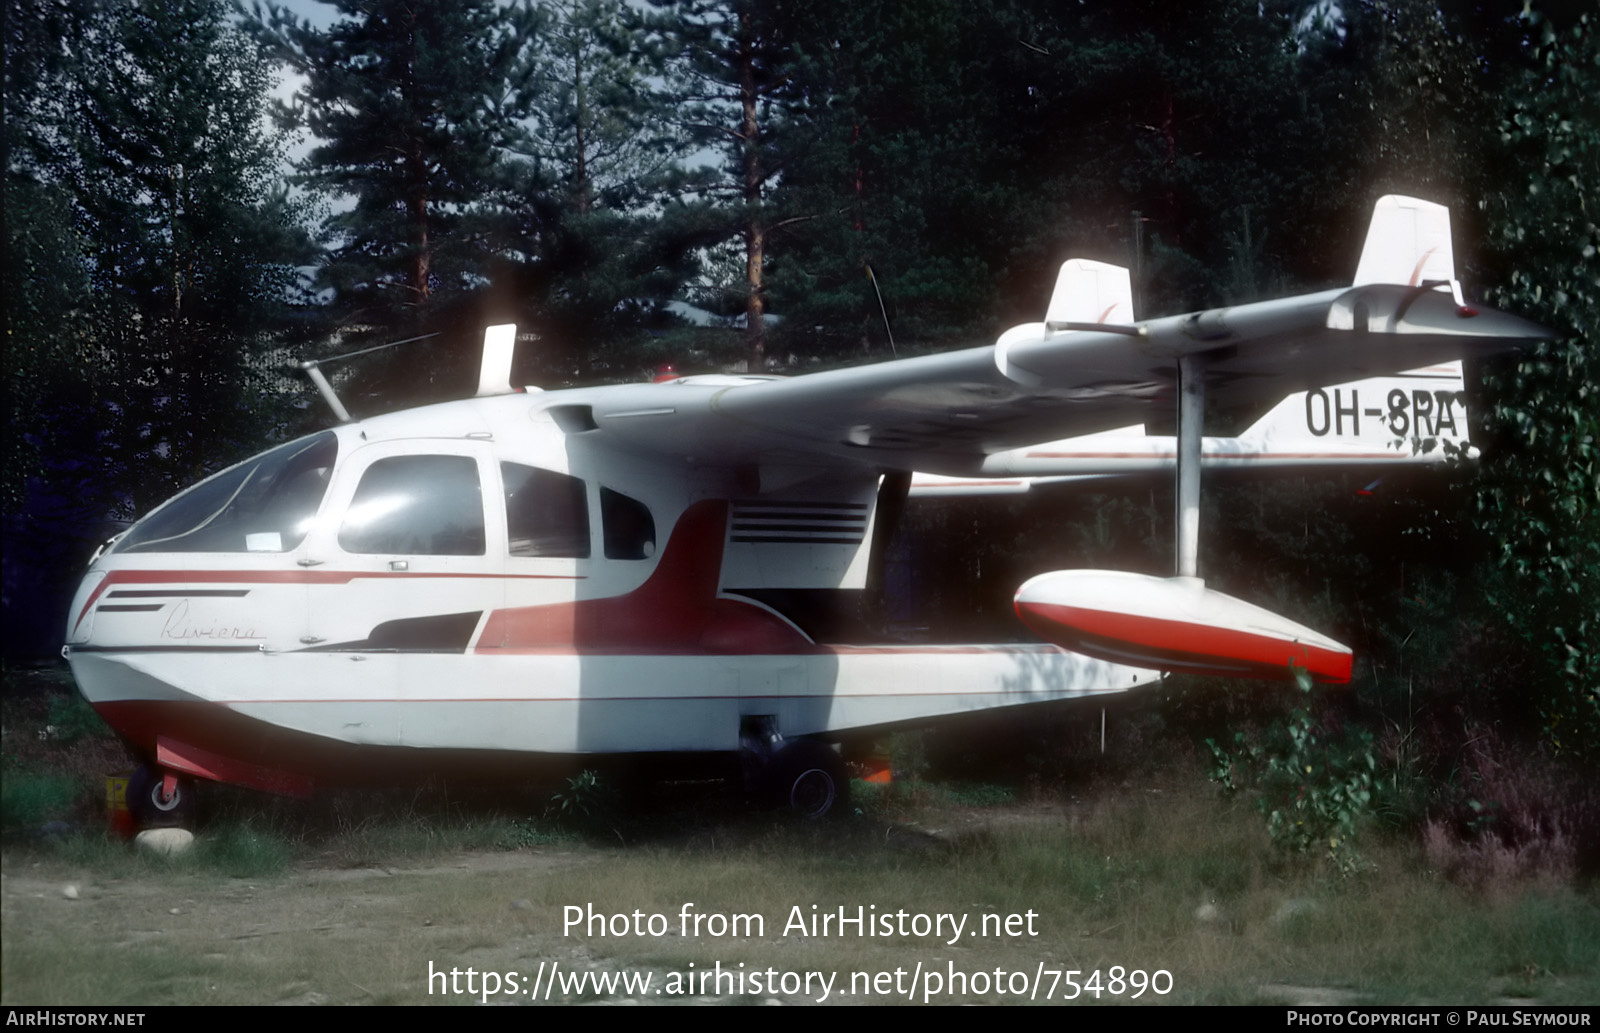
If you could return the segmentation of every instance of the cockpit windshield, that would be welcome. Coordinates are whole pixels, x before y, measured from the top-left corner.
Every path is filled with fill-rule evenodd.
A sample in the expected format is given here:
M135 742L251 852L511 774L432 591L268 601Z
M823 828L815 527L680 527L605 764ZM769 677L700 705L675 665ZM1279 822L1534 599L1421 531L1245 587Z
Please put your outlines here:
M308 533L329 483L338 450L337 436L330 431L282 445L187 490L136 524L115 546L115 552L251 552L284 553L296 548Z

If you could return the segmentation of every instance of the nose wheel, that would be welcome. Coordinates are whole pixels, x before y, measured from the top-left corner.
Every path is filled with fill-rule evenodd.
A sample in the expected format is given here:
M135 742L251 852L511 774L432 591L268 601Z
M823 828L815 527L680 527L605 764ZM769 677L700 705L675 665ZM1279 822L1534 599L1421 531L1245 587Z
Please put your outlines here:
M190 822L194 815L195 795L194 784L190 779L151 765L143 765L135 772L128 785L127 800L129 811L140 828L158 828L183 826Z

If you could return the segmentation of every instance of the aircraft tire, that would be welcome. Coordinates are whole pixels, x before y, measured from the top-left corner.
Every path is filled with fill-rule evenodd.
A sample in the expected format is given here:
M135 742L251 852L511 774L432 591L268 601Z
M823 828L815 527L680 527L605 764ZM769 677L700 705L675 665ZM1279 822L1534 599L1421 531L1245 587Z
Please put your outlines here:
M807 820L818 820L830 814L842 813L848 800L849 784L843 763L836 752L820 741L800 739L788 744L774 757L771 775L774 794L778 805Z
M194 814L195 792L193 781L180 777L177 781L173 797L167 798L162 793L163 771L151 765L143 765L135 771L128 784L127 795L128 807L137 825L142 829L151 828L181 827L189 823Z

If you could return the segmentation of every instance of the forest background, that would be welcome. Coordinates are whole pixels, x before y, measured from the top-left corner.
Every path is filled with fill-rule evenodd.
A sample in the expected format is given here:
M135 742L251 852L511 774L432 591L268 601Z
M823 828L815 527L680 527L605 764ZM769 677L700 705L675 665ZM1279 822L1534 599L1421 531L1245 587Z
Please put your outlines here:
M191 482L328 419L286 371L295 360L436 332L418 351L364 363L340 388L358 416L467 393L484 324L514 320L523 330L517 381L549 387L638 379L669 360L682 372L738 368L790 373L990 342L1003 327L1037 318L1060 260L1073 255L1130 265L1140 315L1188 311L1348 283L1375 198L1405 192L1452 208L1459 275L1473 297L1559 329L1561 341L1468 372L1481 462L1359 496L1349 476L1208 484L1202 573L1213 583L1348 641L1360 656L1355 693L1305 725L1345 751L1338 763L1395 773L1391 811L1514 846L1561 840L1595 865L1594 766L1600 758L1600 466L1600 263L1600 25L1584 4L1426 2L930 0L521 0L330 0L313 23L279 7L231 8L219 0L6 0L4 101L6 366L4 648L8 658L53 655L77 573L98 542ZM1170 488L1140 484L984 512L953 504L911 512L906 533L934 534L946 573L917 582L929 624L944 606L999 629L1015 584L1045 567L1111 565L1162 573L1170 568ZM1166 719L1219 743L1219 764L1244 767L1252 744L1228 738L1294 706L1281 694L1174 678L1162 692Z

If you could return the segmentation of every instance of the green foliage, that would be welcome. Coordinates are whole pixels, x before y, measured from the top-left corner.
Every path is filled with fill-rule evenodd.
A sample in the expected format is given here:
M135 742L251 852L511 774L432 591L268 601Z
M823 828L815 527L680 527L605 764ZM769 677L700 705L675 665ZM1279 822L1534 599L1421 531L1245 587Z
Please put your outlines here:
M621 0L539 0L543 28L529 54L534 73L527 86L528 102L536 116L536 130L524 134L511 148L549 181L544 185L569 214L582 217L598 209L630 214L638 205L652 203L669 177L669 168L684 151L687 138L648 79L662 70L661 56L642 46L636 12Z
M67 746L87 737L109 736L111 731L106 724L78 692L71 691L66 694L53 698L49 708L48 729L53 738Z
M0 829L8 833L35 829L47 822L67 820L71 816L79 798L81 786L78 778L66 773L37 773L16 768L8 763L0 781Z
M230 24L222 0L192 0L160 4L125 1L83 6L74 14L83 45L44 64L54 77L48 91L18 113L28 128L29 146L8 156L6 195L8 211L7 274L7 355L20 358L22 390L12 394L12 439L24 465L6 476L36 479L31 500L70 536L85 523L144 510L250 448L283 418L261 360L305 254L294 205L273 181L281 140L264 125L270 70L256 47ZM24 493L17 481L8 482L9 498Z
M8 512L26 502L28 478L36 476L43 465L43 447L50 436L43 432L52 407L42 400L72 395L74 378L93 375L96 352L88 274L80 258L89 248L76 223L71 192L59 185L8 173L4 186L6 274L3 279L6 340L8 434L4 434L3 501ZM6 118L8 131L14 119Z
M1276 726L1255 743L1242 732L1236 733L1232 750L1223 748L1213 739L1206 740L1213 756L1212 779L1230 793L1246 788L1254 792L1274 843L1282 850L1304 856L1321 854L1342 874L1353 874L1363 863L1353 844L1361 821L1372 813L1374 781L1377 765L1371 733L1349 729L1341 739L1329 736L1312 717L1309 701L1312 686L1308 673L1297 667L1294 672L1299 691L1306 697L1284 724Z
M586 769L578 774L567 778L565 788L553 793L546 808L546 815L559 824L571 826L584 823L600 816L609 804L609 793L596 772Z
M1600 97L1593 88L1600 65L1600 22L1587 14L1562 33L1534 15L1523 23L1534 43L1520 79L1507 92L1511 110L1502 128L1504 167L1484 206L1493 245L1508 271L1495 302L1560 330L1564 337L1494 371L1489 381L1497 449L1491 453L1479 502L1478 523L1495 541L1502 575L1489 587L1512 632L1526 643L1534 663L1524 675L1547 743L1558 752L1592 760L1600 756L1600 659L1593 645L1600 633L1600 257L1600 233L1595 214L1596 191L1600 189Z
M1015 241L1006 238L1025 200L1018 188L1018 154L1005 138L1014 125L1002 94L1009 88L995 60L1015 46L990 8L943 1L913 3L893 1L875 4L827 3L796 27L796 72L813 102L792 110L774 137L785 172L774 193L778 206L796 220L774 238L772 262L775 307L787 318L780 337L799 354L884 358L891 354L879 294L898 345L946 343L956 335L986 331L999 262Z
M889 759L893 775L899 780L918 782L926 776L930 766L925 732L916 731L898 731L890 734L879 751Z

